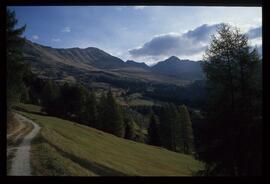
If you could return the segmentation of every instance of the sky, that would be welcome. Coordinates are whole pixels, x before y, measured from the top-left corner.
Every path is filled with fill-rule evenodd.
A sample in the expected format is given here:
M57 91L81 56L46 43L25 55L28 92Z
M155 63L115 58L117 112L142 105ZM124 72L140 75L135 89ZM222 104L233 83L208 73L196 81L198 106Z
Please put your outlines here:
M125 61L132 60L139 62L144 62L150 66L171 56L176 56L182 59L201 60L210 40L210 35L215 34L216 28L220 23L226 23L239 28L242 33L247 33L250 45L258 48L261 53L262 37L262 11L261 7L217 7L195 6L28 6L13 6L8 8L15 11L18 22L17 28L25 24L27 25L23 36L32 41L37 43L55 48L72 48L77 47L81 48L96 47L112 55L120 58Z

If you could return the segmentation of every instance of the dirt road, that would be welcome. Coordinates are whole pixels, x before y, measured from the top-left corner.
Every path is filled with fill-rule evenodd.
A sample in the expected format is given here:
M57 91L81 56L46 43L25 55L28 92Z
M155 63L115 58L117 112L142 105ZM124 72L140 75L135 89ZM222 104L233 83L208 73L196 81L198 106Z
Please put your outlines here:
M15 156L12 161L11 170L9 175L18 176L29 176L31 175L30 158L30 153L31 143L32 139L36 136L40 129L40 127L35 123L31 120L17 113L15 114L15 118L17 118L17 120L21 122L26 122L24 121L31 123L34 127L31 132L26 135L20 145L16 148L18 150L15 152Z

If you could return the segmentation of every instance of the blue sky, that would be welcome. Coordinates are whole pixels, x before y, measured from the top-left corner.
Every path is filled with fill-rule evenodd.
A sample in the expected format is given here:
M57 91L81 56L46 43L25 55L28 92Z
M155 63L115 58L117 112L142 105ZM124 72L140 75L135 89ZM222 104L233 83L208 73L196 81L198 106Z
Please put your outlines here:
M56 48L67 48L78 47L82 48L93 47L99 48L107 52L124 60L131 59L140 62L145 62L148 64L153 64L174 55L178 56L181 59L189 59L200 60L209 41L210 35L215 33L215 26L221 23L230 23L231 25L239 27L241 31L248 34L250 38L250 45L260 47L262 43L261 35L262 17L262 11L260 7L199 7L177 6L34 6L30 7L20 6L8 8L15 10L18 21L18 26L26 24L27 26L24 36L34 42L49 46Z

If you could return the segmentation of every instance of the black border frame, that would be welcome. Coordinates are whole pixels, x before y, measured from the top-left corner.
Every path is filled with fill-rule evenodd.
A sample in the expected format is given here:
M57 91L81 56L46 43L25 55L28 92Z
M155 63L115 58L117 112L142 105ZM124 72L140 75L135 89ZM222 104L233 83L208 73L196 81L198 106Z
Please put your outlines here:
M96 183L134 183L132 182L141 183L175 183L190 183L221 183L258 182L263 178L261 177L68 177L51 177L43 176L39 177L35 176L26 177L20 176L7 176L6 172L6 100L6 56L4 51L6 47L5 32L2 28L5 27L5 14L7 6L59 6L63 5L68 6L101 5L103 6L110 5L140 5L181 6L233 6L256 7L262 7L263 19L263 61L268 61L270 61L267 50L270 41L269 34L270 32L268 23L266 22L266 18L269 13L266 9L266 4L261 0L186 0L125 0L72 0L4 0L0 4L0 19L1 17L0 26L2 35L1 36L0 46L2 48L0 64L0 76L1 80L0 97L1 101L0 112L0 139L1 141L0 146L1 150L0 155L1 162L0 167L0 175L9 182L26 182L57 183L61 182L68 183L79 183L77 182L87 183L91 182ZM265 85L268 72L266 72L268 63L267 62L263 62L263 98L268 97L264 94L270 94L264 91L268 90ZM265 134L266 125L264 122L264 136ZM263 108L263 113L266 114L266 108Z

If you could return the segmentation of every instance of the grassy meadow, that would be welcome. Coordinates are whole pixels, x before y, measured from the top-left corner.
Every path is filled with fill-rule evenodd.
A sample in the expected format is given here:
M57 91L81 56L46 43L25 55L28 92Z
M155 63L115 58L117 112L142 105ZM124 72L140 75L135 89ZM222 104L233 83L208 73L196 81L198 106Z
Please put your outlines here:
M21 104L17 106L21 109L20 113L33 120L42 127L38 136L34 139L31 151L31 163L33 170L33 175L55 175L62 176L66 175L73 176L190 176L196 171L202 167L201 163L190 156L173 152L165 149L119 138L113 135L82 125L69 121L58 118L40 114L40 107L31 105Z

